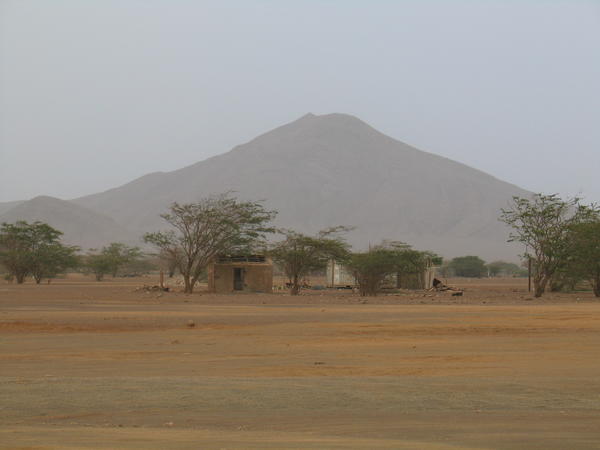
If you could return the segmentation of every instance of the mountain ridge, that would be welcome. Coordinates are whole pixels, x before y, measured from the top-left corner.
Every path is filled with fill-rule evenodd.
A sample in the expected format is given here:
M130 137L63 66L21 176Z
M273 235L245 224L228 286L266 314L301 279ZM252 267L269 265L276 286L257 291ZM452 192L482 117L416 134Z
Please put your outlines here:
M14 223L19 220L31 222L39 221L44 222L64 233L62 238L65 243L79 246L84 250L89 248L100 247L114 241L118 241L134 245L139 244L139 239L135 233L128 230L118 224L110 217L100 214L68 201L49 196L42 195L20 203L0 215L0 222Z
M153 172L106 191L73 199L72 203L112 218L122 227L139 235L146 231L166 228L160 216L174 200L182 203L194 201L209 195L232 191L242 199L265 199L267 208L280 211L275 225L313 234L324 227L341 224L356 227L347 237L356 248L364 248L383 239L402 240L420 249L434 250L447 256L477 254L485 258L516 259L517 247L506 243L508 229L498 221L501 207L506 207L514 195L530 195L527 191L467 165L416 148L386 135L356 117L339 113L317 115L309 114L260 135L226 152L171 172Z

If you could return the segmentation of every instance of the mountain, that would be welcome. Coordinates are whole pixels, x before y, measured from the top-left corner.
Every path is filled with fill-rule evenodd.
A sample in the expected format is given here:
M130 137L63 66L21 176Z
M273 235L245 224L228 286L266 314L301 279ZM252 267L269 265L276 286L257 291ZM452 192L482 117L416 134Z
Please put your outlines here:
M28 201L16 203L17 205L0 215L0 222L13 223L21 219L30 222L38 220L47 223L51 226L63 232L63 241L68 244L81 246L83 250L99 247L115 241L136 245L140 244L138 236L116 223L113 219L68 201L46 196L39 196Z
M75 204L112 218L121 226L139 234L145 231L166 228L160 216L173 201L188 202L213 194L229 191L244 199L264 199L267 207L279 211L276 225L311 233L332 225L347 225L357 227L349 235L349 241L360 249L384 239L402 240L420 249L429 249L447 256L474 254L489 259L503 258L514 260L519 251L514 245L506 243L507 227L498 221L500 209L506 206L513 195L528 196L528 192L480 171L442 157L422 151L382 134L357 118L342 114L315 115L309 114L293 122L277 128L225 153L176 171L152 173L117 188L73 200Z
M9 202L1 202L0 205L0 215L4 214L6 212L24 202L22 201L11 201Z

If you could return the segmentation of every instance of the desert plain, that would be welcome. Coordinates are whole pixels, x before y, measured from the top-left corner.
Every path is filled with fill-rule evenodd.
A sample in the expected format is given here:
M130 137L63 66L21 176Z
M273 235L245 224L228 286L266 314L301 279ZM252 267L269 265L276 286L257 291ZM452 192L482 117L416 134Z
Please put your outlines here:
M348 291L310 290L295 298L286 293L221 295L206 293L201 286L195 294L148 292L138 287L157 283L156 277L106 279L101 284L79 274L45 285L0 283L0 447L28 449L115 448L159 449L176 448L323 448L478 449L600 449L600 302L589 293L551 294L533 300L523 279L449 280L466 289L462 298L440 293L402 291L365 299Z

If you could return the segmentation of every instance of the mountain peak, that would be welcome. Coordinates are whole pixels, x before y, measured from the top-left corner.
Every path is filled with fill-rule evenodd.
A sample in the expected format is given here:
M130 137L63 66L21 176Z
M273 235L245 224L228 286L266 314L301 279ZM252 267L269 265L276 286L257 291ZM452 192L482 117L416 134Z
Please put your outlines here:
M317 124L329 124L336 123L353 124L357 125L358 124L367 125L366 123L355 116L349 114L343 113L331 113L319 115L314 114L309 112L298 119L294 122L311 122Z
M34 197L28 201L32 204L46 204L50 202L53 203L58 203L62 202L69 203L64 200L55 197L44 195L41 195Z
M79 204L112 217L121 225L141 233L163 228L165 223L160 217L172 201L191 202L208 195L230 191L244 199L264 199L268 208L279 211L276 226L311 233L333 225L342 224L356 227L348 236L348 241L361 250L367 243L387 239L405 241L420 249L429 249L445 255L477 254L485 258L512 258L519 252L506 243L507 228L497 220L499 211L515 195L528 194L522 190L462 164L422 151L383 134L355 116L339 113L317 115L308 113L298 119L260 135L226 153L173 172L142 178L114 190L75 200Z

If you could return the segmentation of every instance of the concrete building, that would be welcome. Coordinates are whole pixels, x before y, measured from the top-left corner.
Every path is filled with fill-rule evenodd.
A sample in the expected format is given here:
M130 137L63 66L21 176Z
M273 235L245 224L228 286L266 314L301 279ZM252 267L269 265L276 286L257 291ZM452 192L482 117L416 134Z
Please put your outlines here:
M396 288L399 289L412 289L417 290L424 289L428 289L432 287L433 280L436 274L436 267L431 265L425 268L422 273L413 273L407 274L397 273L389 274L383 282L384 287L390 289ZM345 266L333 260L329 260L326 271L327 283L327 287L334 288L347 288L356 287L358 284L353 273Z
M354 274L345 266L337 262L332 258L328 263L326 270L327 287L332 288L348 288L355 287L357 284Z
M256 292L271 293L273 286L273 265L271 259L261 255L238 255L234 256L221 256L215 259L208 267L208 287L210 292L221 293L250 292Z
M420 273L412 273L408 274L398 273L391 275L390 280L393 286L400 289L410 289L414 290L429 289L433 286L433 280L436 275L436 267L432 266L429 266Z

